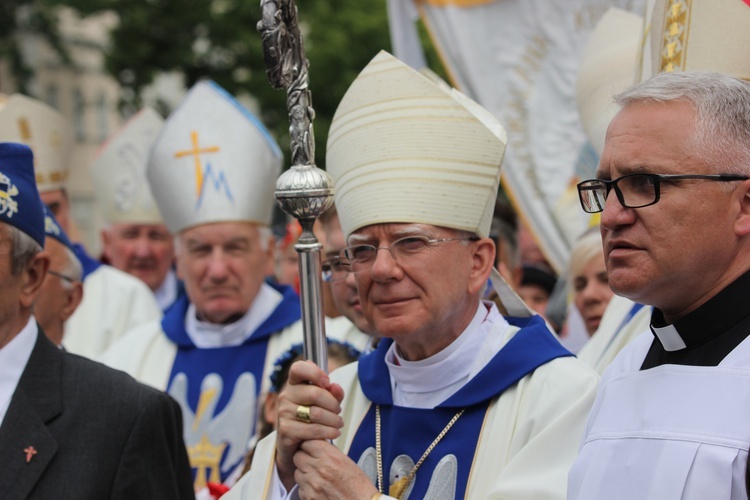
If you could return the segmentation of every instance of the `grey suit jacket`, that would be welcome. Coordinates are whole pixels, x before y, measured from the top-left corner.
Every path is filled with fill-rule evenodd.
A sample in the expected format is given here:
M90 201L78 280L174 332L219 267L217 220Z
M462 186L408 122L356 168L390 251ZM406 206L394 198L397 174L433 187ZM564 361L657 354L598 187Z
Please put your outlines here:
M182 419L179 406L167 395L137 382L128 375L59 349L50 342L40 330L35 346L17 387L0 430L0 498L4 500L37 499L51 500L154 499L194 499L191 476L182 435ZM26 453L32 448L36 453Z

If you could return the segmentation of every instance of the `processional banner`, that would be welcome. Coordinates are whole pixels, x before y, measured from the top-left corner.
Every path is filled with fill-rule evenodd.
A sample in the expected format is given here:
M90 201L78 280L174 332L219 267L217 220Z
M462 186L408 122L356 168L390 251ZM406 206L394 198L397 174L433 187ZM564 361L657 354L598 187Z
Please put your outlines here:
M571 246L590 223L579 205L574 185L580 180L593 177L598 161L597 154L587 141L580 123L575 100L576 76L582 51L594 26L610 7L617 7L640 15L644 13L646 0L389 0L389 16L395 55L411 65L419 65L422 52L413 19L419 15L424 22L454 85L496 115L507 130L508 141L503 170L503 185L521 218L529 227L551 265L560 273L566 268Z

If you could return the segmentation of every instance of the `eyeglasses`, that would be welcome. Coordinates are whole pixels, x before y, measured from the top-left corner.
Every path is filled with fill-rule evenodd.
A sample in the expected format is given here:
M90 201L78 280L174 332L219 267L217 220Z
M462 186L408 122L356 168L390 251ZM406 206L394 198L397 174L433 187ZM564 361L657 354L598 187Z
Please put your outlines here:
M330 282L345 278L348 271L349 264L337 256L335 256L322 262L322 280L325 282Z
M55 276L61 279L70 283L72 283L77 280L75 280L68 276L58 272L50 270L46 272L51 275Z
M398 239L392 243L390 247L377 247L373 245L365 244L349 246L342 250L342 255L345 259L344 269L349 272L355 273L366 272L370 270L374 264L378 251L382 249L388 250L395 261L400 264L406 263L411 259L415 257L428 248L440 243L456 241L478 241L479 237L463 238L451 238L431 239L426 236L420 235L414 235Z
M581 206L585 212L590 213L602 212L608 195L613 187L621 205L626 208L640 208L652 205L658 202L660 198L660 183L665 182L693 179L698 180L708 180L720 182L743 181L750 177L731 174L702 175L694 174L637 174L626 175L614 180L605 180L595 179L583 181L577 185Z

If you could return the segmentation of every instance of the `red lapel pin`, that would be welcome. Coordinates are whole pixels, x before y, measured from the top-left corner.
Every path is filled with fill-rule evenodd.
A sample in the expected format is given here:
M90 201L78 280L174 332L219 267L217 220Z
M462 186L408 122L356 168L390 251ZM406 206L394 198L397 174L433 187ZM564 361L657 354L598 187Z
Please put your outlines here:
M23 450L26 454L26 462L29 463L34 455L38 453L37 452L33 446L29 446Z

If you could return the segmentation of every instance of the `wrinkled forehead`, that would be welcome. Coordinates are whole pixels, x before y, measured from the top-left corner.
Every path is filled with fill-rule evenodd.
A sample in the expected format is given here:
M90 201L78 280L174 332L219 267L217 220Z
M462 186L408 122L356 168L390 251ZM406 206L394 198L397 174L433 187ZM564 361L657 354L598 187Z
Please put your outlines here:
M370 243L385 240L393 241L402 238L415 235L420 235L433 237L453 234L457 230L449 228L419 223L384 223L382 224L375 224L363 227L352 232L347 239L347 244Z
M667 173L672 166L681 170L690 162L695 162L695 158L701 156L700 151L696 150L697 112L689 102L676 100L663 102L639 101L626 104L613 118L610 122L596 175L600 179L613 179L633 173Z
M168 229L163 223L144 223L122 222L117 222L106 225L104 229L118 233L133 232L145 233L152 232L170 233Z
M184 242L222 244L241 239L254 243L259 242L270 231L268 227L251 222L237 221L228 221L226 222L215 222L207 223L191 227L178 233L180 240Z

